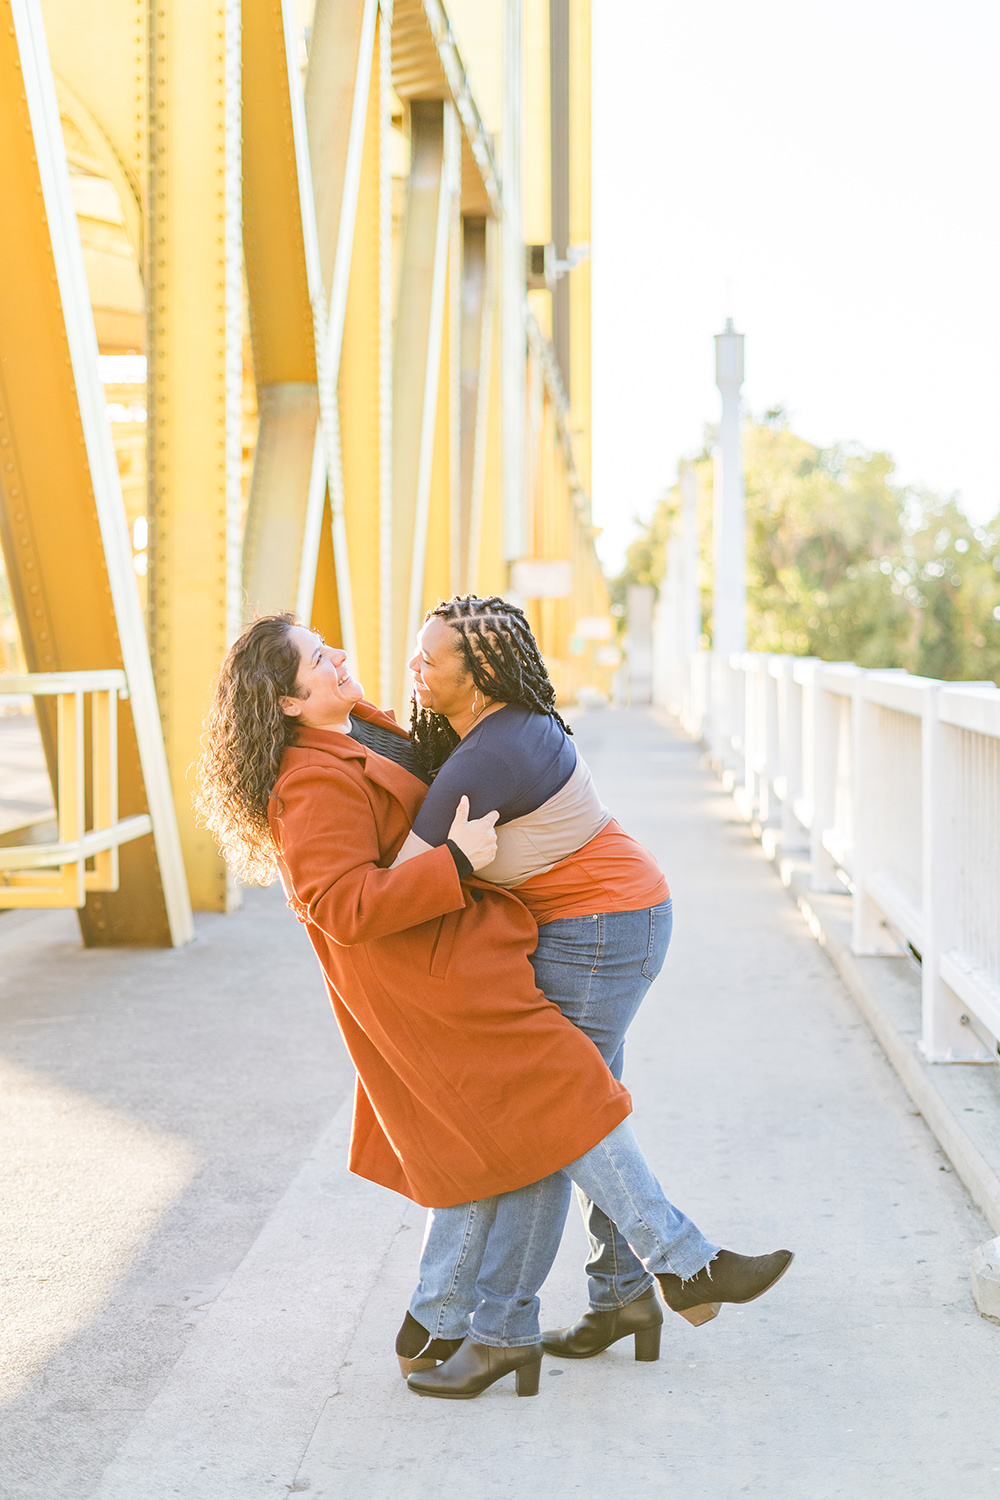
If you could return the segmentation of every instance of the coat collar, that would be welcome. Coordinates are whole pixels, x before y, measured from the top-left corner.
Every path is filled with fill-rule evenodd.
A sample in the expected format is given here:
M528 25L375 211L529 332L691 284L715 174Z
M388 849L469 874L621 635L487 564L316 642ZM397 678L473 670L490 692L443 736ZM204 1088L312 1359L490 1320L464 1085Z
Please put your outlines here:
M409 738L407 730L398 723L394 711L381 709L366 700L361 700L353 707L352 716L365 720L391 731L403 738Z
M414 785L420 790L420 802L426 789L421 782L393 760L371 752L356 740L342 732L304 727L299 730L296 743L286 749L282 767L282 773L294 764L297 751L319 751L344 762L360 762L359 770L363 776L380 786L406 805L412 797ZM392 731L404 738L409 738L392 716L365 701L354 706L351 714Z
M294 749L313 749L320 750L344 760L367 758L366 748L346 733L304 726L298 729ZM351 715L394 733L403 739L408 738L407 732L398 724L393 713L382 710L365 700L361 700L352 707Z

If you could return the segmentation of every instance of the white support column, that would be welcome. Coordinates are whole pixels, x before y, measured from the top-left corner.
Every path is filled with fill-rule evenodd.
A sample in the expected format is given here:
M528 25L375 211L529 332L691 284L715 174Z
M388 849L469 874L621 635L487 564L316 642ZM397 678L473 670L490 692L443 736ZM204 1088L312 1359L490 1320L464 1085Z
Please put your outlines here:
M745 493L740 423L740 391L744 376L744 337L734 331L732 320L728 319L723 333L715 336L716 352L716 383L722 396L722 411L715 461L714 525L713 648L725 656L746 651L746 580Z
M722 411L715 457L713 520L713 612L712 647L716 670L713 674L713 750L723 769L732 766L731 738L741 715L733 702L732 677L728 664L730 656L746 651L745 512L745 495L740 431L740 390L744 375L743 336L735 332L730 318L722 334L716 336L716 381L722 397Z
M697 506L698 492L696 471L692 465L684 463L680 471L680 496L681 504L680 527L680 592L678 601L680 630L679 652L682 660L682 688L679 707L683 720L690 720L694 712L694 681L695 659L700 649L702 625L699 567L700 554Z

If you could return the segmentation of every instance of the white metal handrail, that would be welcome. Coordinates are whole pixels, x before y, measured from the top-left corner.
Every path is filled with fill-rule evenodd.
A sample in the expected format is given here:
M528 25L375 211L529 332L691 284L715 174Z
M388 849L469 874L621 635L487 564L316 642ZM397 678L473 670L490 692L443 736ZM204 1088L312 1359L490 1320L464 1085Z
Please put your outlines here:
M153 831L148 813L119 819L118 804L117 704L128 694L125 673L120 670L0 675L0 697L55 698L57 841L0 848L0 907L83 907L89 891L116 891L119 887L119 846ZM87 828L86 805L88 747L90 763L91 826ZM91 733L86 736L86 702L89 698Z
M856 954L914 954L922 960L922 1050L933 1061L998 1061L1000 1029L1000 690L992 683L949 683L910 675L901 669L873 670L808 658L748 653L725 659L703 652L684 660L674 653L666 669L654 670L662 701L693 735L704 740L733 788L742 813L785 849L808 849L810 884L817 890L849 890L853 896L852 945Z

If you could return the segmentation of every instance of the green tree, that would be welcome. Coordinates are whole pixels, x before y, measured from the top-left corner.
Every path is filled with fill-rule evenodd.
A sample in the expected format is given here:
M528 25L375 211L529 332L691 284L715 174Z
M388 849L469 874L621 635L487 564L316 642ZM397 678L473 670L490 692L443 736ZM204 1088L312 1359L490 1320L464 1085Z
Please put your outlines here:
M843 443L823 450L791 431L782 411L774 411L744 427L747 525L748 648L853 661L864 667L906 667L911 671L952 680L1000 678L1000 515L990 528L974 528L955 502L895 485L890 455ZM615 597L621 599L630 582L661 582L679 501L678 486L672 487L629 550L625 569L615 582ZM711 634L712 464L708 444L692 461L698 480L704 630Z
M907 667L923 675L951 680L1000 680L1000 516L990 528L974 527L953 499L945 500L922 493L911 500L906 538L895 568L895 577L915 616Z

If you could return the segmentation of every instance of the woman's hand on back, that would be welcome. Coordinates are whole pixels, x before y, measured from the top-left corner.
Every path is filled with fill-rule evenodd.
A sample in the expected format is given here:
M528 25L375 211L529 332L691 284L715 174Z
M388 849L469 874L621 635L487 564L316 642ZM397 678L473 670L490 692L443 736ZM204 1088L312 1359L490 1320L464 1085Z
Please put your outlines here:
M475 872L491 864L495 857L497 845L497 837L494 826L500 814L495 810L487 813L481 818L470 820L468 816L469 808L469 796L463 795L460 799L447 837L456 844L470 861Z

